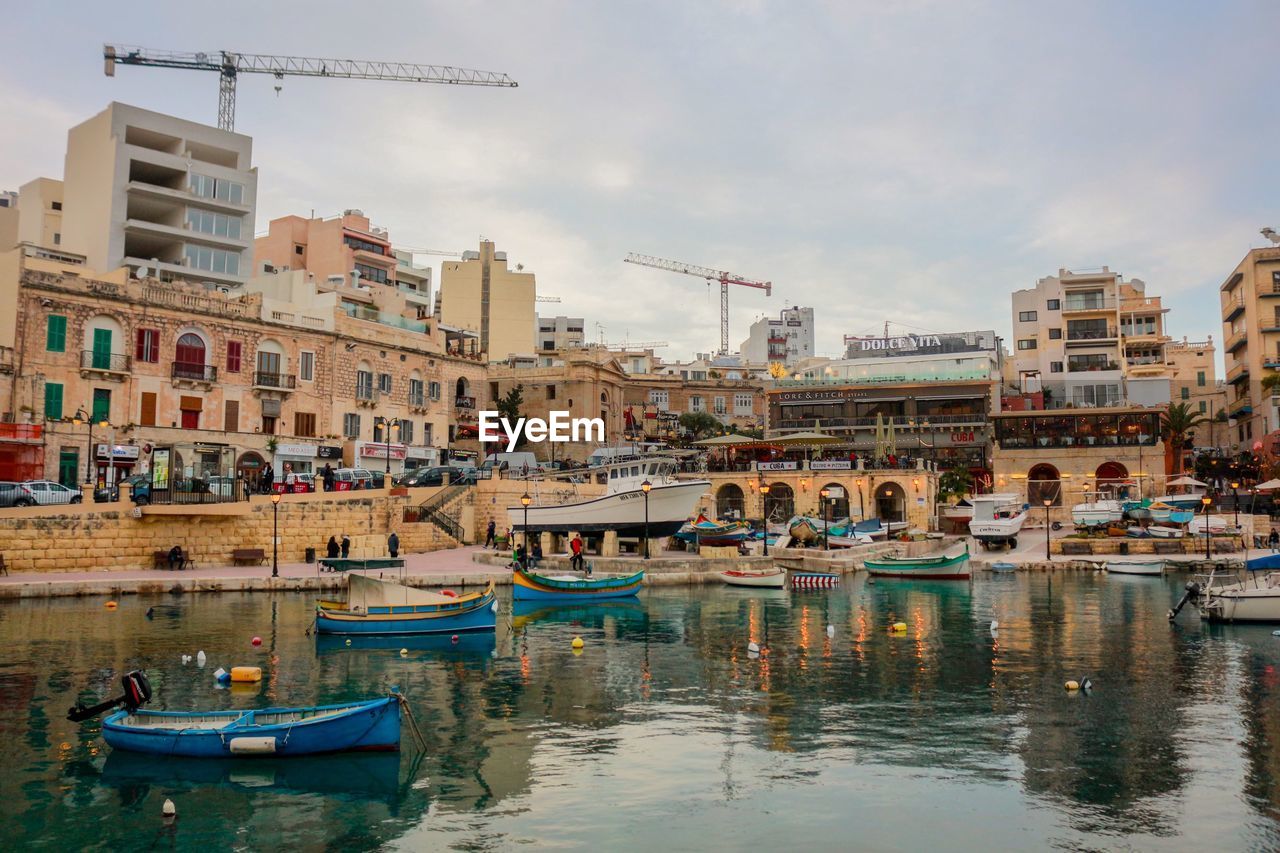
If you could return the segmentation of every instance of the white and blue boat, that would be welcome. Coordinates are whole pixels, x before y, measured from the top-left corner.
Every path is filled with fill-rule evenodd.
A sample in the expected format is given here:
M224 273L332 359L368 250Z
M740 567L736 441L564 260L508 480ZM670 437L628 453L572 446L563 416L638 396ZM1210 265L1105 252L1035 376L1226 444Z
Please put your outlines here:
M543 574L519 568L513 575L513 601L574 602L585 602L635 597L643 583L644 571L627 574L595 574L590 576L577 574Z
M149 754L195 758L228 758L246 756L297 756L349 751L398 751L400 744L401 712L399 695L368 701L318 706L201 712L152 711L139 709L115 711L102 721L103 739L115 749Z
M496 595L492 582L482 591L459 596L422 590L357 574L347 575L348 597L346 602L317 602L316 629L319 634L400 634L459 633L471 631L494 631L496 627Z

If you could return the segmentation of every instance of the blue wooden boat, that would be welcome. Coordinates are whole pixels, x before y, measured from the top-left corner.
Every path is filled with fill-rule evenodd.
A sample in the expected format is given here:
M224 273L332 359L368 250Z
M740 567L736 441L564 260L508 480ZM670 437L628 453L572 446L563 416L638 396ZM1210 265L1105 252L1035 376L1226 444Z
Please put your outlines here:
M496 627L496 595L492 581L483 591L459 596L450 596L354 574L348 576L348 597L346 602L321 602L317 604L316 629L319 634L399 634L460 633L470 631L493 631Z
M399 750L401 721L400 698L396 693L382 699L334 705L203 712L177 712L136 709L115 711L102 721L103 740L116 749L152 754L204 758L226 758L246 756L295 756L358 750L386 751Z
M556 575L546 575L518 568L513 577L513 600L518 601L589 601L614 599L636 596L644 578L643 570L630 574L610 574L583 576L566 574Z

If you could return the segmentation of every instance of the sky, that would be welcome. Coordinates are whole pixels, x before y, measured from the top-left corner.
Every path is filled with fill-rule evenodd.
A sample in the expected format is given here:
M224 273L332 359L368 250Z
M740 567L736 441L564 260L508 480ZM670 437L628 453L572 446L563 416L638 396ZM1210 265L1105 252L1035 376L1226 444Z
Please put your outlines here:
M482 235L537 276L539 293L562 298L542 311L586 317L588 338L609 343L668 341L658 354L675 361L719 346L719 289L692 277L622 263L627 252L657 255L773 282L773 294L732 287L730 346L737 348L753 320L792 304L815 306L818 354L839 356L843 334L872 334L888 321L895 333L993 329L1008 338L1011 293L1059 270L1110 267L1164 297L1172 336L1222 339L1217 288L1249 248L1268 244L1258 229L1277 226L1277 3L1271 2L863 2L497 2L223 3L19 3L6 12L8 60L0 70L0 189L14 189L35 176L61 177L67 129L115 100L215 124L218 81L212 73L120 67L113 79L103 75L102 45L421 62L506 72L521 84L516 89L242 76L238 88L236 131L252 135L259 178L257 232L276 216L361 209L399 245L453 251L475 248Z

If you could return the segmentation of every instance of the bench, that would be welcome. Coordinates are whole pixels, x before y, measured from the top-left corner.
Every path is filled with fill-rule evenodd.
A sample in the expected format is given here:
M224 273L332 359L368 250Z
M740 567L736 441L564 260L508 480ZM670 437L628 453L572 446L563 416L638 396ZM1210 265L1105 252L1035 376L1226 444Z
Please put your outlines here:
M321 558L318 562L322 569L337 572L353 570L386 569L402 569L405 564L404 558Z
M153 569L164 570L169 569L169 551L153 551ZM194 562L189 552L184 551L182 562L177 569L181 570L187 568L194 568Z
M1062 543L1062 553L1065 555L1092 555L1092 543L1088 541L1068 541L1064 540Z
M245 548L243 549L233 549L231 557L233 565L250 564L261 564L265 563L266 557L264 549L255 548L253 549Z
M1155 554L1180 554L1184 553L1184 548L1182 542L1178 540L1157 540L1153 542Z

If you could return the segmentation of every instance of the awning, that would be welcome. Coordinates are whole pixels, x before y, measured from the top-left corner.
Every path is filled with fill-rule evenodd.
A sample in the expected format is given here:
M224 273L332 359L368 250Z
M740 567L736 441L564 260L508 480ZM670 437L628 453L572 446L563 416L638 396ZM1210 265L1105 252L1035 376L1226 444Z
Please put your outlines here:
M734 446L743 445L752 443L755 440L749 437L737 434L729 434L693 442L698 446L713 447Z

